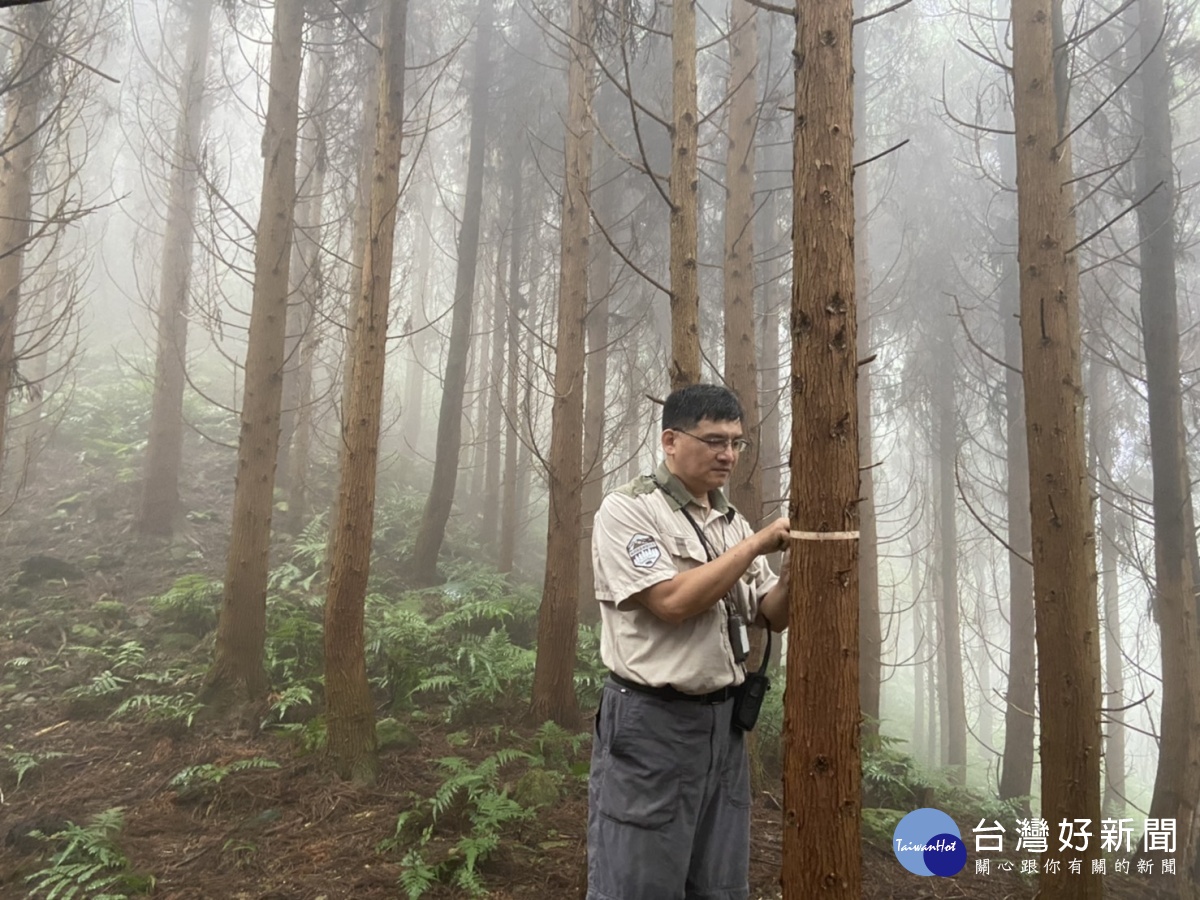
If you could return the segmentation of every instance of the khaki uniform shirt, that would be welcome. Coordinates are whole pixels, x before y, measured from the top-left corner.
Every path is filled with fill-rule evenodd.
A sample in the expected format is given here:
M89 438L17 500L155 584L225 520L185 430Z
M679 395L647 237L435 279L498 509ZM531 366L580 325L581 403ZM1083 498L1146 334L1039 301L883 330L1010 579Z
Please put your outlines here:
M642 476L605 497L594 519L592 546L596 595L601 607L601 656L606 666L620 677L650 686L670 686L685 693L704 694L744 681L744 666L735 663L729 639L726 599L677 625L665 622L630 597L649 587L708 561L702 542L682 511L685 507L703 531L716 557L753 533L748 521L729 504L720 490L710 493L711 509L706 512L663 463L653 476ZM745 589L739 592L746 605L739 613L750 624L758 615L758 602L778 581L763 556L758 556L740 580Z

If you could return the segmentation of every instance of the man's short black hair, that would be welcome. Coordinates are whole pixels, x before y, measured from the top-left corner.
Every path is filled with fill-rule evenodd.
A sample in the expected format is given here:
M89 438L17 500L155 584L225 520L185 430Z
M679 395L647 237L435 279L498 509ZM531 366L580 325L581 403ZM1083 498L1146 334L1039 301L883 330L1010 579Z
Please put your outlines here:
M694 428L704 418L715 422L740 421L745 417L742 407L735 394L723 386L711 384L694 384L675 390L667 398L664 404L662 430Z

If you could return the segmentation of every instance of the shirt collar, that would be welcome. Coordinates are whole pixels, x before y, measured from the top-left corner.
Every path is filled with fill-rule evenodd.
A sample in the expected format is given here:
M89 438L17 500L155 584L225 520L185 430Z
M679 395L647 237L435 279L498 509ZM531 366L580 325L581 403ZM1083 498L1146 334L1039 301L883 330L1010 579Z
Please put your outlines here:
M673 509L678 510L685 509L689 504L703 507L678 478L668 470L665 460L657 467L654 478L667 497ZM729 503L722 489L715 489L709 492L709 500L713 509L725 517L727 521L732 521L737 509Z

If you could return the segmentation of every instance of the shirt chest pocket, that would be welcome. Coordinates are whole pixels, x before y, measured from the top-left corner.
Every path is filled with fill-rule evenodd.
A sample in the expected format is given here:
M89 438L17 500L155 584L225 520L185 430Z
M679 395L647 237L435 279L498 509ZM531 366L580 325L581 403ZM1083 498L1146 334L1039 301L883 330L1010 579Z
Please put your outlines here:
M689 534L679 533L667 535L665 543L671 548L671 554L688 568L708 562L708 557L698 535L694 533Z

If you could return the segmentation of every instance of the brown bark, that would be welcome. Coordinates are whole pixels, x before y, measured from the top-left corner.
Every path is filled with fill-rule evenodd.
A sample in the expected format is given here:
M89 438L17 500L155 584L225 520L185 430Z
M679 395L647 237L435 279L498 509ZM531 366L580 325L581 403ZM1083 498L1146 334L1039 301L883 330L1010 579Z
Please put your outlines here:
M729 45L731 65L728 88L730 98L725 182L726 194L724 233L724 299L725 383L741 401L744 412L744 430L752 446L741 455L730 482L731 500L755 528L763 517L760 414L754 317L754 243L755 127L758 120L755 71L758 53L755 8L748 0L732 0Z
M589 271L590 304L586 321L587 356L586 369L582 511L579 552L580 556L579 608L581 621L591 625L599 621L599 605L594 595L594 570L591 552L591 542L594 517L602 500L605 469L605 425L608 415L606 392L608 377L608 342L609 296L612 289L612 248L602 235L597 235L595 253ZM600 190L596 202L598 219L608 228L613 221L618 182L611 182Z
M856 308L854 267L852 0L827 0L808 5L795 41L795 143L793 168L792 425L790 518L801 532L857 532L859 499ZM819 897L858 898L861 894L861 782L858 647L858 540L794 540L790 558L790 621L795 624L788 643L785 743L782 886L785 900L812 900Z
M671 166L669 180L670 216L670 253L669 257L671 329L671 356L669 374L672 390L700 381L701 362L699 332L698 229L698 125L696 61L696 21L695 0L679 0L672 4L672 129Z
M1036 684L1035 617L1032 568L1027 561L1031 558L1030 486L1022 369L1019 281L1016 254L1018 231L1014 207L1000 235L1001 244L1013 250L1003 255L1000 290L1000 310L1005 346L1005 430L1007 470L1007 530L1009 589L1009 656L1006 701L1004 753L998 792L1002 800L1031 795L1034 763L1034 719ZM1011 139L1004 139L999 149L1006 184L1014 184L1016 179L1014 149Z
M343 416L338 517L333 527L333 550L324 619L325 688L328 740L327 751L339 776L361 783L374 783L378 770L375 718L365 664L363 623L372 541L394 238L404 116L404 76L407 0L389 0L383 11L378 117L375 135L370 204L362 273L355 308L356 323L351 349L349 406Z
M301 399L306 387L311 394L312 372L304 368L307 360L311 365L312 354L305 352L305 345L314 339L311 333L321 297L320 246L326 164L325 128L323 118L328 90L328 58L332 35L329 23L322 23L316 31L307 77L304 108L306 117L302 132L298 163L299 179L291 266L289 271L291 300L288 311L283 396L281 403L281 432L278 463L278 486L288 499L288 519L294 528L302 526L304 520L297 514L293 476L305 472L309 460L293 461L292 455L301 418L309 412L303 405L308 398Z
M1139 195L1150 194L1137 208L1140 243L1140 306L1149 412L1155 545L1155 601L1162 651L1162 696L1159 755L1149 817L1176 819L1179 837L1178 856L1187 861L1176 878L1190 887L1195 851L1192 823L1200 793L1200 635L1197 631L1194 573L1189 560L1189 544L1194 546L1195 534L1187 513L1192 501L1185 446L1176 288L1175 179L1170 115L1171 77L1163 34L1164 13L1162 0L1139 0L1139 37L1145 61L1140 70L1142 130L1142 152L1137 174Z
M450 338L437 432L434 472L411 561L414 583L431 585L437 581L437 563L454 499L462 440L462 421L478 257L483 185L486 131L489 114L489 89L491 80L490 49L493 26L493 0L482 0L475 47L467 178L462 225L458 242L458 258Z
M955 382L956 375L955 354L952 337L954 319L946 316L936 354L939 362L934 378L934 403L936 422L939 495L939 553L941 646L943 652L946 713L944 735L946 746L946 763L950 768L949 777L959 784L966 784L966 723L961 628L961 616L958 586L958 535L956 509L957 416Z
M278 444L290 252L293 230L303 4L278 4L275 9L267 118L263 142L264 164L262 197L255 252L255 270L239 440L237 475L223 601L218 627L214 661L206 677L202 694L207 701L222 705L234 699L257 700L268 687L262 663L265 634L265 607L276 460Z
M181 514L179 486L183 436L183 399L186 380L186 349L193 238L193 222L200 153L200 138L207 112L203 94L209 51L213 0L201 0L191 5L175 142L162 253L158 308L155 377L140 504L135 527L144 534L171 535Z
M41 122L39 111L43 97L48 59L47 35L49 23L48 7L34 5L15 13L14 29L20 36L14 39L12 85L5 96L5 124L2 141L5 152L0 155L0 466L6 445L10 394L23 383L16 351L16 330L20 312L25 251L31 240L32 179Z
M568 104L564 153L565 165L561 226L560 276L550 458L548 467L549 497L547 560L539 619L536 662L531 701L531 719L536 722L551 719L565 728L578 728L580 720L573 677L576 656L579 562L583 480L581 444L584 406L584 331L588 308L588 278L593 127L591 116L592 86L590 50L588 46L594 13L593 0L573 0L569 35Z
M1055 74L1053 20L1062 18L1058 0L1012 0L1014 95L1017 165L1022 352L1029 459L1041 744L1042 817L1051 822L1078 818L1100 819L1100 658L1095 576L1095 548L1086 469L1080 353L1080 319L1074 219L1071 210L1071 157ZM1043 896L1072 900L1102 897L1104 882L1085 859L1082 874L1043 871L1040 882Z

